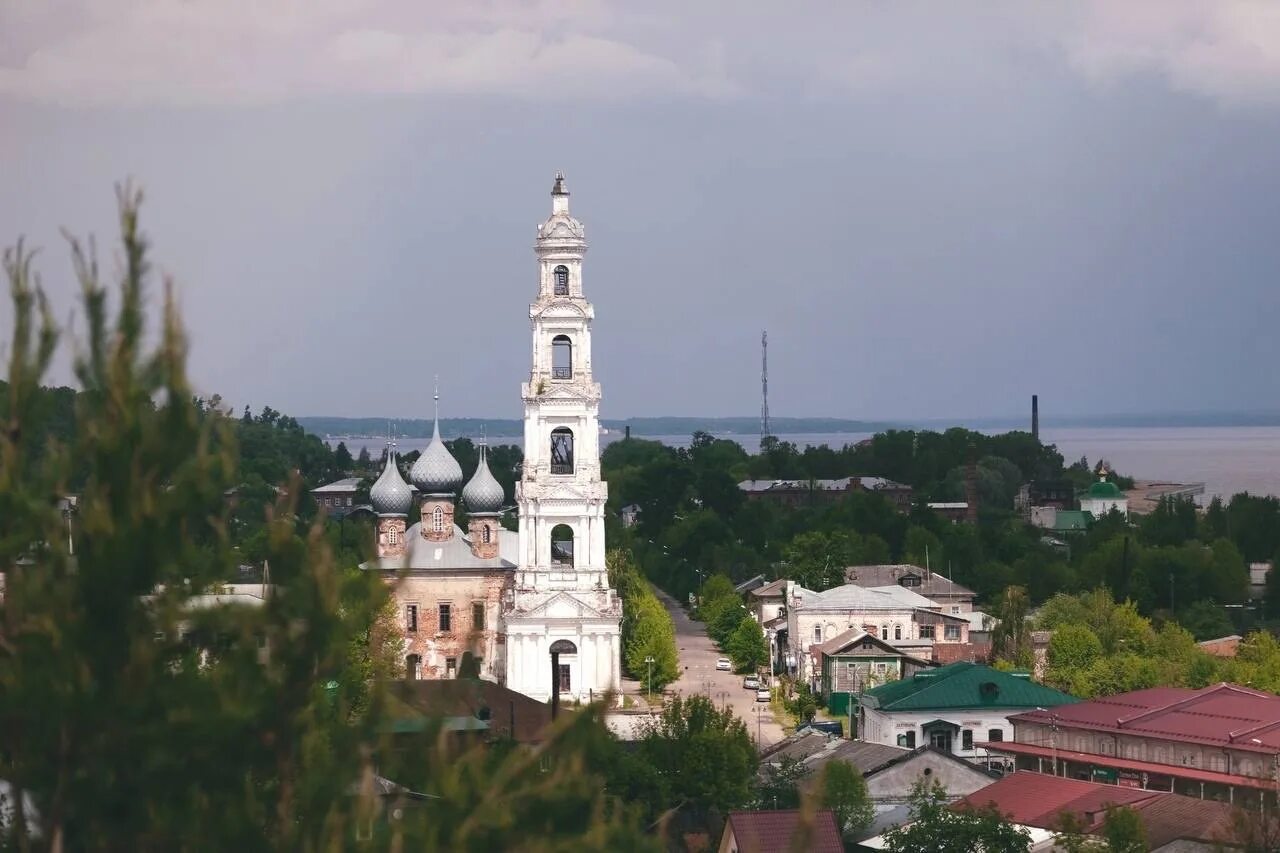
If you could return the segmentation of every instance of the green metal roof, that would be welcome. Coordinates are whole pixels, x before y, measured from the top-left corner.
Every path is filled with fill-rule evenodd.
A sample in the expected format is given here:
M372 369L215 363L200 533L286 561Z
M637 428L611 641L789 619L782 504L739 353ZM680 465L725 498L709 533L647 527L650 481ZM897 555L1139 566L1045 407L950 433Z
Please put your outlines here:
M1104 480L1092 484L1087 491L1088 498L1100 498L1104 499L1119 498L1123 497L1123 492L1113 483Z
M1082 531L1087 529L1092 517L1090 512L1078 510L1056 510L1055 519L1052 529L1056 532Z
M887 711L918 711L979 708L1023 708L1050 707L1079 701L1075 697L1034 682L1025 674L1016 674L969 662L958 662L945 666L916 673L911 678L889 683L866 691L859 697L861 704Z

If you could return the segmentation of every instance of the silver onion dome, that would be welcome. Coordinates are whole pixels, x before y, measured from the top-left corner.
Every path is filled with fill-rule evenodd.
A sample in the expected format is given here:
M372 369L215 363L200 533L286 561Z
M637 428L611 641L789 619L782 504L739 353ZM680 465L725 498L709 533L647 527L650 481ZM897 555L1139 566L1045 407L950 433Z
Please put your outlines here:
M406 516L412 507L413 497L412 489L404 480L400 473L397 463L397 455L393 448L388 448L386 464L382 473L370 489L370 500L375 513L381 516Z
M488 466L485 446L481 444L479 460L475 474L462 490L462 498L468 511L473 514L496 513L501 511L505 498L503 487L493 476Z
M440 437L437 416L434 422L432 440L422 452L410 470L410 478L421 494L455 494L463 482L463 473L459 464L446 447Z

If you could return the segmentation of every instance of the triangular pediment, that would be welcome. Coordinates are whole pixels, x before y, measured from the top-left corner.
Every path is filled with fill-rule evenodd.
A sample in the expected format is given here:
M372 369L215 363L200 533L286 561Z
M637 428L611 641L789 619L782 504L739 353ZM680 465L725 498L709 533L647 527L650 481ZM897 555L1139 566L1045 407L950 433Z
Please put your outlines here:
M577 403L583 401L592 401L595 397L595 388L591 386L570 382L561 383L557 382L550 385L540 396L540 401L544 404L562 402L570 402Z
M598 618L603 615L600 611L568 592L558 592L531 610L528 615L533 616L552 619L577 618L587 617Z
M582 306L570 300L561 299L552 302L542 309L540 316L545 319L552 319L561 318L576 319L586 316L586 312Z

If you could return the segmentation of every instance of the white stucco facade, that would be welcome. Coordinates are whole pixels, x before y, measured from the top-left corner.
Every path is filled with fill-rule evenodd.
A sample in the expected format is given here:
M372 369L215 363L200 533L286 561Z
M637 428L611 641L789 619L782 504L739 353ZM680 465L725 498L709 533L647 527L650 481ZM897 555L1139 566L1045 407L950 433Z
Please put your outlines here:
M968 643L969 622L966 618L943 613L935 603L905 589L871 589L848 584L822 592L813 592L788 581L784 593L787 624L787 659L794 662L796 677L812 684L820 677L820 660L815 648L851 629L863 630L910 654L931 659L934 645Z
M930 735L935 731L949 739L950 754L970 760L979 760L987 757L987 750L972 745L994 740L1013 741L1013 726L1008 717L1028 709L980 709L914 712L889 712L864 706L861 710L862 727L859 733L862 740L887 745L913 748L931 744ZM940 721L951 724L950 726L933 726L926 732L925 725ZM932 744L943 749L943 743Z
M552 694L553 676L560 685L562 698L588 700L620 688L620 599L607 583L604 511L608 488L600 478L598 409L602 391L592 375L591 338L592 305L583 296L582 262L586 247L583 226L569 214L568 193L557 176L551 217L539 227L535 250L539 265L539 294L529 309L532 328L531 375L521 387L525 413L523 473L515 488L519 517L519 547L514 584L503 613L506 641L506 686L543 701ZM551 656L553 643L561 650L554 673Z

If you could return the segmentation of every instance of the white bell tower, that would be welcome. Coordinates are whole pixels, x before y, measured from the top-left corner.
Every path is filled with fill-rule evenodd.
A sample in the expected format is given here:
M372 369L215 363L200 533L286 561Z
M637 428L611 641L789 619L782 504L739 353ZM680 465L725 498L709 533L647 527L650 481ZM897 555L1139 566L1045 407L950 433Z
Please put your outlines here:
M532 324L531 376L521 387L524 406L524 468L515 490L519 513L519 556L514 587L504 614L507 637L507 686L544 701L558 684L562 700L588 700L620 688L620 599L609 586L605 564L604 510L608 487L600 478L598 408L602 390L592 376L591 335L592 307L582 293L582 261L587 247L582 224L569 214L569 194L559 173L552 191L552 215L539 227L535 250L539 265L539 291L529 310ZM554 672L550 648L554 642L558 651Z

